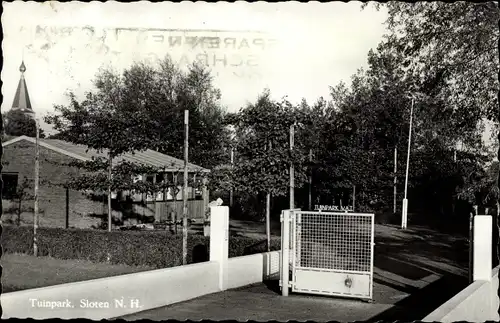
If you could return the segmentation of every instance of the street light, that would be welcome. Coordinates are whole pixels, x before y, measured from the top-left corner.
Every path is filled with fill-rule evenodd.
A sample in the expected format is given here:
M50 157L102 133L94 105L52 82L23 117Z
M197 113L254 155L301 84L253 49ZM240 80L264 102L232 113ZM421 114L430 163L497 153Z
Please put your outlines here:
M412 97L411 107L410 114L410 120L409 133L408 144L407 159L406 170L405 187L403 203L402 210L402 219L401 228L403 229L407 229L408 203L407 195L408 181L409 166L410 154L411 142L412 126L413 110L414 102L414 98Z

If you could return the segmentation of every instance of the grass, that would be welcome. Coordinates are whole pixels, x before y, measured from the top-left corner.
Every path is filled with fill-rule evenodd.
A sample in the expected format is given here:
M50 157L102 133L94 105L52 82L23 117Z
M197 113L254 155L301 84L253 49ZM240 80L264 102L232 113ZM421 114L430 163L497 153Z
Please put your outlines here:
M64 260L47 257L35 257L31 255L19 254L3 254L0 260L3 269L2 274L2 292L6 293L16 291L81 281L114 276L151 270L154 268L142 267L134 267L123 265L114 265L103 263L94 263L89 261L79 260Z
M115 265L107 263L98 263L86 260L68 259L69 260L58 259L51 257L35 257L31 255L15 253L16 254L5 254L4 252L0 260L2 267L2 291L5 293L28 289L44 287L61 284L114 276L151 270L156 268L130 266L124 265ZM266 239L265 232L265 225L262 223L256 223L249 221L231 221L231 235L243 236ZM277 231L273 226L273 240L279 239L279 222ZM200 232L204 227L194 225L191 234Z
M402 264L394 264L395 259L389 259L385 256L413 263L435 272L463 274L468 262L461 255L468 255L462 245L463 239L449 234L439 233L434 230L421 226L412 225L406 230L400 230L398 226L375 224L375 267L375 271L391 272L411 279L416 275L405 272L416 270L412 268L405 269ZM100 278L145 271L155 269L146 267L135 267L124 265L113 265L106 263L98 263L82 260L64 260L47 257L37 257L21 254L4 254L0 260L3 270L2 280L3 286L3 292L8 292ZM265 223L247 221L231 220L230 225L231 234L251 237L266 240ZM276 221L271 224L272 240L280 239L280 223Z

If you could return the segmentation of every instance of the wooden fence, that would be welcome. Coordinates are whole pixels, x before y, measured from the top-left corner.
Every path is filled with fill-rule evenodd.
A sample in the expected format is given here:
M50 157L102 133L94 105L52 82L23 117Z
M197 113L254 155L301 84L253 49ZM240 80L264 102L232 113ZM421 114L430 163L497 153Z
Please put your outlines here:
M155 210L156 212L156 219L159 219L159 221L167 221L172 220L171 215L174 214L178 220L183 217L183 200L171 201L166 201L156 202ZM203 200L187 200L188 214L188 219L195 219L199 222L205 218L205 209Z

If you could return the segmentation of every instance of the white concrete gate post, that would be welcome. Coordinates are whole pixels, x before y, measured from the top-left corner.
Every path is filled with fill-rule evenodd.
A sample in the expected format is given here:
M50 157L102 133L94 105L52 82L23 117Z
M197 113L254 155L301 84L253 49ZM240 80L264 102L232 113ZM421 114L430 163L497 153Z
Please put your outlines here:
M210 209L210 261L215 261L219 263L219 289L222 291L227 289L228 273L228 247L229 225L229 208L226 206L212 206Z
M281 258L281 266L280 273L281 271L282 292L282 296L288 296L289 290L289 255L290 233L290 210L284 210L282 213L282 225Z
M482 280L491 281L492 275L492 224L492 216L488 215L474 215L473 242L473 281Z

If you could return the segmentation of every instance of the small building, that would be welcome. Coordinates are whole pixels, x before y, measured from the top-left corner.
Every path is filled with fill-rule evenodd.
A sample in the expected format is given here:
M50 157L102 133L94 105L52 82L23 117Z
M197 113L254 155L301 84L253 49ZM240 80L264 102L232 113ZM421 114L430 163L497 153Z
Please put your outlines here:
M86 171L67 164L73 161L89 161L97 157L107 157L107 151L100 153L85 146L54 139L39 139L39 226L44 227L67 227L88 228L98 226L103 222L107 223L108 208L106 195L93 192L81 192L70 189L66 186L72 178L82 175ZM21 210L21 224L33 224L33 210L35 155L36 138L20 136L3 143L2 174L3 183L2 198L4 219L16 222L17 211ZM126 192L112 192L112 213L115 225L148 222L161 222L171 220L172 215L182 216L183 205L182 200L182 188L177 186L158 193L154 196L146 194L130 194ZM183 180L184 161L152 150L125 154L113 160L114 165L122 160L163 169L157 174L142 174L137 180L158 182L165 180L176 183ZM200 220L204 219L206 208L208 204L208 190L200 183L205 183L204 179L209 170L199 166L189 163L188 168L189 179L201 185L202 189L188 188L188 217ZM24 200L19 199L19 192L25 192Z

